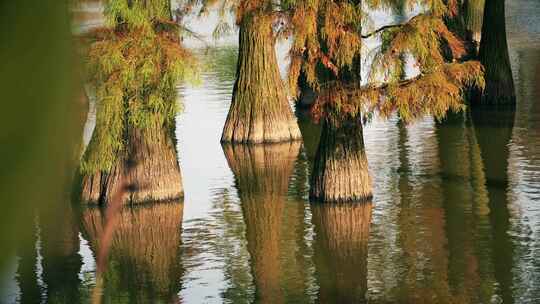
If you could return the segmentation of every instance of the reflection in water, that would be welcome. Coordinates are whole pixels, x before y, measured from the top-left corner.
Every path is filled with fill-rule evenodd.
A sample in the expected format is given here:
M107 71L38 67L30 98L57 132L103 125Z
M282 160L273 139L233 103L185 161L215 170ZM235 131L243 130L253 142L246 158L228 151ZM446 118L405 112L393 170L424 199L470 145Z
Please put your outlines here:
M17 274L17 279L20 289L20 303L39 303L43 292L38 284L38 277L37 250L36 246L38 239L37 223L32 225L32 229L26 229L23 231L29 235L21 235L21 239L26 242L19 244L18 254L19 258Z
M108 257L103 274L103 287L101 296L104 303L127 301L131 303L148 303L160 301L170 303L180 302L178 296L182 272L180 261L181 230L183 211L183 203L160 203L131 207L123 207L116 216L117 220L108 253ZM102 236L109 220L105 215L105 210L98 208L88 208L83 211L82 220L84 235L88 240L94 254L100 252L102 244Z
M80 284L79 274L82 263L81 257L79 254L79 231L76 218L72 209L68 204L64 214L60 217L56 217L42 216L41 228L40 229L41 249L43 273L43 281L46 287L47 301L50 303L76 303L80 302L79 284Z
M311 206L312 218L315 228L315 259L317 279L319 286L318 303L366 303L367 279L367 249L371 220L372 202L365 203L315 204Z
M256 288L256 301L263 303L285 303L285 297L281 283L283 274L280 259L281 252L280 243L280 236L283 219L283 212L288 186L294 163L299 151L300 143L295 142L281 144L263 145L223 145L224 152L230 167L235 177L246 225L246 235L251 261L251 266Z
M508 1L510 26L508 36L518 102L515 112L490 112L484 117L477 112L454 116L441 123L428 118L408 126L401 125L396 118L386 121L374 120L364 128L366 152L373 177L374 195L366 256L350 259L349 265L360 270L362 259L366 260L367 274L350 275L355 287L367 286L366 299L371 303L538 303L540 299L540 98L539 2L535 0ZM178 289L183 303L250 303L276 288L278 300L288 303L316 303L318 297L338 292L347 283L333 280L340 273L324 271L341 257L332 248L360 248L343 235L354 225L345 225L338 231L322 220L326 208L339 210L339 206L308 205L307 196L310 165L317 147L320 127L298 115L304 142L297 159L298 147L260 153L261 148L222 149L219 138L229 105L234 78L234 65L223 66L227 71L205 71L201 87L181 86L186 109L177 119L177 135L186 193L185 206L168 207L153 205L121 209L123 222L111 241L110 255L103 283L103 302L176 301ZM103 212L98 209L85 209L83 225L72 225L68 213L54 222L46 222L40 214L30 235L17 253L16 290L10 291L22 303L53 302L77 302L76 295L88 302L96 271L94 260L102 246L97 236L107 222ZM80 238L80 251L74 237L80 229L85 239ZM349 274L342 264L336 264L336 270ZM279 283L263 281L268 278L277 278ZM364 301L359 291L356 303ZM224 62L235 57L222 55ZM274 247L278 252L261 251ZM261 271L271 266L270 273Z

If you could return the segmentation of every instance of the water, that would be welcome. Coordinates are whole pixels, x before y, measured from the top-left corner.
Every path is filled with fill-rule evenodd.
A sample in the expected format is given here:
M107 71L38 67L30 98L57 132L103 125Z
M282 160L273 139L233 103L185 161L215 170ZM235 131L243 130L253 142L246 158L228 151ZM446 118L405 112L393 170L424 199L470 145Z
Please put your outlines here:
M330 206L310 205L307 198L310 163L314 158L320 128L298 112L304 142L253 148L221 147L219 137L229 106L234 78L235 47L221 47L218 52L200 56L213 63L203 75L201 86L180 86L184 109L177 120L178 149L186 196L183 203L148 205L123 210L111 241L105 273L101 279L96 273L99 266L96 259L105 245L95 236L108 227L104 211L94 208L71 210L51 223L37 213L33 234L27 237L30 250L19 252L13 261L1 298L5 303L88 302L97 297L105 303L151 302L174 303L361 303L367 300L371 303L540 303L540 21L540 2L524 0L508 3L508 25L510 52L519 105L515 111L488 111L454 115L441 123L426 118L410 126L401 125L395 118L387 121L373 120L364 130L368 158L374 181L374 198L371 204Z

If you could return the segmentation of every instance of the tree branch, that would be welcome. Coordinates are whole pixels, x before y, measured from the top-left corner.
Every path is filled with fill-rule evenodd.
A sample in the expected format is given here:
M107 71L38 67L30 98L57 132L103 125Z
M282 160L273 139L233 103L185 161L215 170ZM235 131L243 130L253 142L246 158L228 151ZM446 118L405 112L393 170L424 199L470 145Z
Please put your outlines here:
M411 23L413 20L418 18L422 16L429 16L432 14L421 13L414 16L406 21L402 23L386 25L370 33L363 35L361 35L361 38L365 39L375 35L383 31L393 28L398 28L406 25Z
M363 35L361 35L361 38L365 39L368 38L388 29L400 27L401 27L408 23L399 23L401 24L397 24L387 25L382 27L370 33Z

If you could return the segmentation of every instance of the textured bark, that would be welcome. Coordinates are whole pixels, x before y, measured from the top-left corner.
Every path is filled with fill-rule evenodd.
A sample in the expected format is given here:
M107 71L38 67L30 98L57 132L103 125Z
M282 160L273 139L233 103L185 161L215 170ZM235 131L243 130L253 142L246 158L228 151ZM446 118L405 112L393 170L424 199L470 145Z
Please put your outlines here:
M465 16L466 35L465 39L473 44L475 52L478 52L479 45L481 40L481 36L483 16L485 4L485 0L466 0L465 3L465 11L464 18Z
M271 16L255 16L245 17L240 26L239 45L239 59L237 65L237 78L234 86L232 101L225 124L221 140L223 142L249 143L277 142L295 140L302 138L298 126L287 99L283 82L280 76L275 49L275 39L273 35Z
M121 201L125 203L133 204L156 201L168 201L183 198L183 191L182 180L175 147L175 142L172 132L160 127L148 127L142 130L132 128L128 130L126 147L127 153L118 157L117 163L108 173L100 172L82 177L82 202L106 204L110 202L112 195L118 191L122 192Z
M366 303L367 281L367 259L368 243L371 220L372 208L372 202L363 203L331 204L315 204L311 206L313 223L315 228L315 262L317 279L319 286L318 303Z
M230 167L234 174L241 202L246 228L247 247L250 254L252 271L256 287L256 300L261 303L284 303L284 293L281 286L282 280L282 267L280 260L281 253L280 244L280 235L283 221L282 217L290 176L300 148L300 142L292 142L280 144L248 146L244 145L224 145L224 151Z
M146 303L179 303L178 294L181 288L180 283L182 272L180 257L181 235L183 211L183 203L171 202L131 207L124 206L116 213L106 215L101 208L91 207L84 210L82 216L83 235L89 242L92 250L98 258L97 264L102 263L100 253L106 242L103 237L109 223L113 222L114 230L110 244L106 251L105 267L103 272L105 284L104 295L113 301L128 294L129 302Z
M482 30L482 39L480 45L479 58L485 69L485 74L486 86L480 101L483 104L513 105L516 101L515 90L509 58L506 31L505 8L505 0L486 0Z
M327 117L323 123L322 132L317 152L315 159L311 181L310 196L310 200L324 202L358 202L370 200L372 197L372 181L369 172L368 165L363 138L363 130L361 118L343 117L339 121L331 117Z

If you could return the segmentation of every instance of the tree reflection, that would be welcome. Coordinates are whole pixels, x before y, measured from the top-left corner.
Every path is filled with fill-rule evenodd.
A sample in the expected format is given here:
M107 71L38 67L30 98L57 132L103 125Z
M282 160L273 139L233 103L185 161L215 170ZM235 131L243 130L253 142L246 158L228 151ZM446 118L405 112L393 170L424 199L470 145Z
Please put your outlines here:
M179 303L178 294L181 288L180 284L182 271L180 260L181 233L183 210L183 203L172 202L147 205L142 205L138 207L123 207L116 213L111 214L100 208L88 208L83 211L82 222L84 232L97 259L98 269L98 289L101 271L103 281L102 299L106 302L117 302L123 300L130 302L149 303L163 301L169 303ZM104 257L101 253L108 242L104 237L111 221L114 222L113 232L108 249ZM104 263L102 271L100 264Z
M78 276L82 265L82 259L79 253L79 229L73 209L68 204L64 213L61 217L41 216L41 253L43 257L42 263L43 267L43 280L46 286L47 292L47 301L54 303L77 303L81 301L79 290L80 280Z
M513 276L512 272L513 266L514 247L509 233L510 227L510 212L508 206L508 172L509 150L508 145L511 138L515 113L514 109L502 110L492 110L482 109L472 111L472 119L474 124L480 150L485 164L485 178L487 187L489 206L489 221L491 228L491 258L493 262L495 277L500 286L500 292L504 303L515 303L512 295L513 283Z
M311 205L313 223L315 227L315 260L317 279L319 284L318 303L366 303L367 279L367 247L371 222L372 206L371 202L363 203L321 204Z
M286 298L282 284L283 276L283 270L281 266L281 246L280 242L283 220L284 207L288 186L294 163L298 155L300 146L299 142L288 143L265 145L224 145L223 149L229 165L234 174L237 188L239 193L246 229L247 246L251 257L251 266L256 288L256 301L263 303L284 303Z

